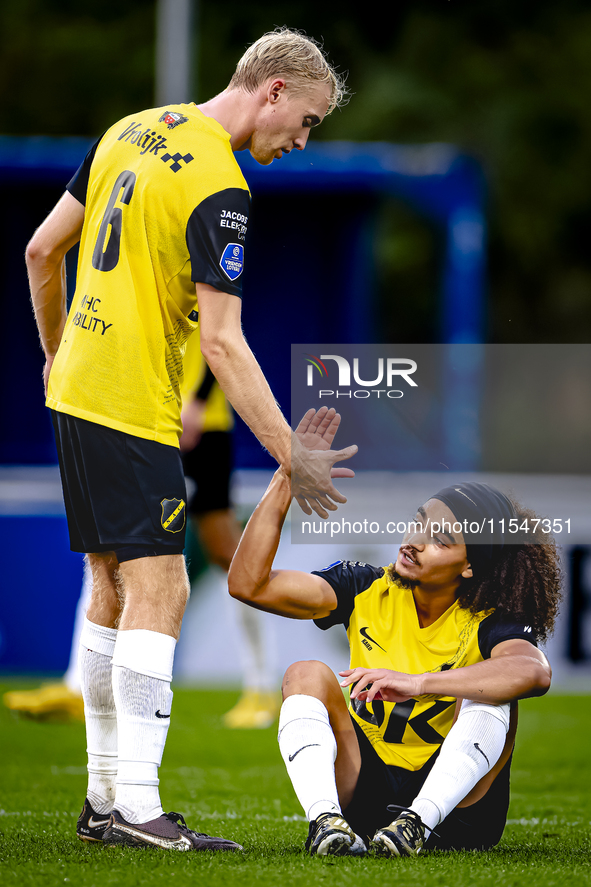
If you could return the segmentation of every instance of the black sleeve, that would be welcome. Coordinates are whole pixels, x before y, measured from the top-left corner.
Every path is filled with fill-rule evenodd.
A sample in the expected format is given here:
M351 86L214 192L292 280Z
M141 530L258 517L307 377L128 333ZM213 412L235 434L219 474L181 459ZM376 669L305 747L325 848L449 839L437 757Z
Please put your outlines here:
M354 607L356 595L369 588L374 581L383 575L383 568L377 568L360 562L338 561L319 571L311 571L315 575L319 575L329 583L335 591L338 603L336 608L326 617L314 621L319 628L325 630L337 624L348 626L350 617Z
M523 639L537 647L537 640L531 627L513 621L495 612L483 619L479 626L478 633L478 642L481 654L485 660L490 658L492 651L496 645L504 641L514 639Z
M206 364L206 369L204 377L198 389L195 394L195 398L206 402L208 398L216 379L208 364Z
M247 190L236 188L230 188L209 196L197 206L191 215L187 225L186 238L192 266L191 280L195 283L205 283L219 290L241 297L242 293L242 275L244 264L244 242L247 231L250 206L250 196Z
M91 165L95 155L98 146L103 136L101 135L91 147L81 165L66 186L66 190L70 192L82 205L86 205L86 198Z

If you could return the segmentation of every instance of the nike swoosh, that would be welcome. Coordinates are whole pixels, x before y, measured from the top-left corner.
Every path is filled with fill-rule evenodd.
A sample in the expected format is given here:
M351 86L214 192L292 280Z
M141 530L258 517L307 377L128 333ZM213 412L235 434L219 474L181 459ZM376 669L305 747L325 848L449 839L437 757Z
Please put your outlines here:
M147 843L164 848L172 848L180 850L191 850L193 845L190 840L182 834L175 839L160 837L120 823L115 823L113 827L113 832L122 832L134 837L139 838L145 843Z
M302 747L292 755L289 755L289 760L291 763L294 759L299 753L299 752L308 747L316 746L320 747L320 743L316 743L312 744L309 744Z
M455 488L455 491L465 496L471 503L477 507L478 507L474 500L469 497L464 491L459 488Z
M360 634L369 641L374 644L385 652L384 648L373 639L367 632L368 625L364 627L360 628Z
M156 717L161 718L170 718L170 713L168 714L162 714L158 709L155 713Z
M480 747L478 743L474 742L473 744L476 749L477 750L481 753L487 762L490 768L490 763L488 758L484 752Z
M110 821L110 817L106 819L102 820L96 820L91 816L88 821L88 826L91 828L95 828L107 825Z

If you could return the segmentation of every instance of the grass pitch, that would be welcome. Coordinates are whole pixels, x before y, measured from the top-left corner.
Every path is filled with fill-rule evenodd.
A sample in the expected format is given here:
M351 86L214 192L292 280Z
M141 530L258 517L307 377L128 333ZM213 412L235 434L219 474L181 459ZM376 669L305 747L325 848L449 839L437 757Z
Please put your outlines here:
M75 838L75 823L85 795L85 745L83 724L42 724L17 719L0 704L0 882L7 887L34 885L95 885L99 887L169 884L173 887L239 885L302 887L309 885L372 887L395 884L403 887L513 887L518 884L545 887L591 885L591 774L589 766L591 707L588 696L551 696L522 703L512 778L512 799L508 824L501 845L487 853L434 853L407 860L308 858L303 849L307 828L277 749L275 727L262 731L230 731L223 728L220 715L236 701L236 692L176 689L169 738L160 775L164 809L182 812L191 827L233 838L244 845L245 852L234 854L169 854L156 850L134 850L88 846ZM4 681L0 693L15 686L36 686L34 681Z

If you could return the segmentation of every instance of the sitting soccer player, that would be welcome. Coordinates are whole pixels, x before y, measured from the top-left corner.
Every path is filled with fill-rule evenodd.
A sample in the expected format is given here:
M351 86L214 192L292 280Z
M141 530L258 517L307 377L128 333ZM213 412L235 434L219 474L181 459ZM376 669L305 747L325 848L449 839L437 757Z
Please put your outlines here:
M321 629L344 623L351 648L351 669L341 672L341 684L328 667L319 661L298 662L288 668L284 678L278 742L287 770L310 824L307 846L313 855L365 853L367 840L375 853L388 856L410 856L426 849L487 849L499 842L505 825L509 801L509 771L517 724L517 699L542 695L549 689L551 674L548 662L535 643L551 630L560 596L559 567L554 541L546 536L520 538L507 534L510 519L532 522L534 515L485 483L464 483L439 491L420 508L392 566L380 569L363 563L339 562L315 573L273 569L273 561L291 498L290 481L279 469L246 527L230 570L230 594L251 605L290 618L313 619ZM306 447L329 448L341 420L325 408L307 413L296 432ZM456 532L474 522L493 528L488 538ZM349 711L341 688L350 687Z

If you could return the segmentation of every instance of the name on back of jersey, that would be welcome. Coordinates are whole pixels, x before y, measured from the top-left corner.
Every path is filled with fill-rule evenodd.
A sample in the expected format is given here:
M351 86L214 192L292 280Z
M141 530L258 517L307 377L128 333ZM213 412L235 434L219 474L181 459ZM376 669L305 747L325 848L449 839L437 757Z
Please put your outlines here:
M169 147L165 136L158 134L150 128L142 129L142 123L133 121L117 138L118 142L123 140L137 146L140 150L140 156L149 153L159 157L173 173L177 173L184 168L195 159L192 154L188 153L182 155L178 152L172 154L167 150L161 156L159 152ZM166 115L159 119L162 121Z

